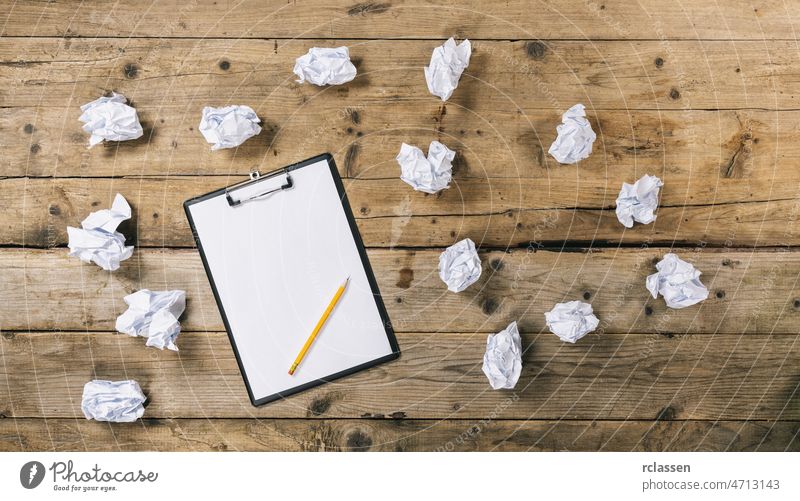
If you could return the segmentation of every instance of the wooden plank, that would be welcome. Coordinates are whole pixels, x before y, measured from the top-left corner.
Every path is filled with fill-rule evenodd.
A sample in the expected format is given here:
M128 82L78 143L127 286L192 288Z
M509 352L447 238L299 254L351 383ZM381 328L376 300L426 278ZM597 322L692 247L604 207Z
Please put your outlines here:
M559 165L546 153L555 137L561 110L535 110L524 95L487 109L479 102L480 111L454 104L445 105L420 95L406 103L363 102L360 98L327 90L301 105L270 100L249 103L265 121L266 130L237 149L213 152L196 129L204 102L176 96L183 106L137 100L136 107L147 133L141 140L86 147L88 135L81 131L79 101L68 107L0 108L0 145L5 150L0 165L4 176L49 176L242 175L253 169L271 170L326 151L332 152L343 177L372 178L397 178L399 170L395 158L402 141L425 148L435 138L457 151L455 178L530 178L547 182L548 192L580 183L581 191L636 179L645 173L691 180L693 189L707 189L706 203L732 183L749 185L760 196L785 186L783 182L798 178L800 167L800 112L668 110L660 111L639 110L633 111L589 110L589 118L598 136L593 155L578 166Z
M334 100L344 94L364 105L388 104L413 106L419 103L442 104L428 92L422 70L439 41L275 40L206 40L13 38L0 40L0 84L3 107L31 107L43 106L75 108L113 89L124 94L135 103L182 108L188 114L186 127L196 125L201 106L245 103L259 107L267 101L289 113L316 99ZM796 109L800 83L794 77L800 66L794 41L593 41L549 41L542 51L531 51L525 41L476 42L472 59L447 107L464 107L480 116L500 106L514 113L537 109L551 110L556 117L577 102L586 103L590 109L739 109L743 108ZM347 85L326 88L297 84L291 72L295 59L313 45L348 45L361 75Z
M70 419L0 419L0 450L6 451L303 451L623 451L653 452L658 451L800 451L800 426L797 422L727 421L656 422L638 421L539 421L491 420L459 420L437 421L403 420L360 420L170 419L162 420L146 419L138 423L110 425Z
M578 242L595 246L642 243L669 245L682 242L693 245L702 241L713 246L779 246L800 244L800 200L794 197L795 183L766 180L721 180L713 188L693 178L666 177L656 223L628 230L617 221L613 205L621 184L607 183L586 187L582 180L553 185L548 179L455 179L451 188L434 197L413 191L399 179L372 180L354 179L345 182L349 200L367 247L443 247L468 236L485 248L526 245L532 241L560 246L563 242ZM134 209L134 219L120 227L131 243L141 247L190 247L194 244L182 206L182 201L234 182L237 178L215 176L156 178L15 178L0 180L0 202L6 216L0 224L0 243L36 247L67 245L66 226L77 226L90 212L109 206L116 192L124 194Z
M541 334L523 329L523 371L514 391L492 391L481 369L486 333L402 333L398 338L403 354L399 360L257 409L250 405L227 336L222 333L182 333L178 343L181 352L159 351L145 346L143 340L113 333L6 333L0 340L3 360L0 387L4 407L0 411L10 417L81 418L80 403L83 384L94 378L115 380L132 378L138 381L148 397L147 418L268 417L342 417L385 416L440 419L483 418L494 412L500 419L628 419L787 420L800 419L797 399L800 346L795 335L648 336L619 334L593 335L574 345L563 343L551 334Z
M645 277L655 271L654 263L668 250L656 248L557 252L517 249L482 253L483 273L479 281L461 294L449 293L437 275L439 250L369 250L369 257L390 316L396 329L407 332L475 332L498 331L515 319L526 332L545 331L544 313L558 302L584 298L591 302L605 332L630 333L796 333L800 311L800 253L793 250L734 251L723 249L676 249L677 253L703 272L702 280L711 290L710 298L695 307L678 310L666 309L663 299L652 299L645 287ZM114 330L115 318L125 310L123 296L141 288L187 290L187 310L182 319L183 330L224 330L197 251L139 249L113 274L67 256L67 249L46 250L2 249L0 253L0 330Z
M394 0L390 2L361 2L357 0L335 0L323 2L287 2L280 0L249 0L225 3L208 0L160 0L143 5L131 0L120 1L101 9L75 0L55 2L6 2L1 35L159 37L229 37L240 38L301 37L412 38L427 37L444 38L454 35L473 38L647 38L730 39L795 38L796 12L791 6L777 0L762 1L757 4L734 2L701 2L667 3L656 0L642 0L635 2L612 2L564 0L558 2L511 0L498 5L474 0L465 0L452 5L426 1Z

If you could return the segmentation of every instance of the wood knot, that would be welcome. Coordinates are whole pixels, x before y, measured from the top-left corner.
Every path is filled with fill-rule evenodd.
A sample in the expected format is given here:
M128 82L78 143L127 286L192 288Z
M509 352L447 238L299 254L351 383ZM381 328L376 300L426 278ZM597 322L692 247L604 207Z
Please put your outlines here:
M123 72L126 78L130 79L134 79L137 77L138 73L138 68L135 64L131 63L127 63L123 68Z
M360 124L361 119L360 116L359 112L356 110L351 110L350 113L350 118L352 123L356 125Z
M800 298L795 298L793 302L793 307L796 309L800 309Z
M401 411L398 411L391 413L388 417L395 420L404 419L406 418L406 413Z
M330 396L322 396L324 397L315 398L310 404L308 408L309 413L314 416L319 416L326 413L330 408L333 402L333 398Z
M399 271L399 277L396 286L403 289L408 289L410 286L414 278L414 273L412 269L408 268L404 268Z
M361 452L369 450L372 445L372 438L361 430L354 430L347 435L346 440L346 445L349 450Z
M491 269L496 272L500 271L504 268L504 264L502 260L498 258L493 259L489 262Z
M12 340L15 338L15 333L13 332L3 332L2 335L5 339Z
M659 68L663 67L664 63L664 62L663 58L659 57L657 57L654 62L655 66L658 68Z
M652 315L654 311L652 307L648 305L646 305L644 311L645 311L645 315L649 316Z
M218 65L221 70L226 71L230 69L231 64L230 62L226 60L221 60Z
M26 124L23 128L24 132L28 134L32 134L35 130L34 126L31 124Z
M358 155L359 151L359 147L358 143L352 143L348 148L345 155L344 162L344 169L348 177L352 175L354 170Z
M525 44L526 55L531 58L535 60L540 60L544 58L547 48L545 44L541 42L537 41L530 41Z
M50 215L52 215L57 216L61 214L61 211L59 206L54 204L52 204L48 207L48 211Z
M481 306L483 313L489 316L496 312L500 304L494 298L488 297L482 301Z
M721 299L725 298L726 293L725 292L724 290L720 290L716 292L716 298Z
M35 143L30 146L30 152L33 154L37 154L41 149L40 145L36 143Z
M364 2L354 5L346 11L348 16L364 16L372 14L379 14L387 12L391 8L391 4L385 3Z
M676 100L680 99L681 95L679 91L677 89L673 88L670 91L669 96L671 99Z
M668 405L660 410L656 416L656 421L670 421L675 420L677 414L677 410L673 407Z
M592 295L590 291L585 291L583 294L583 296L584 300L588 300L590 299Z

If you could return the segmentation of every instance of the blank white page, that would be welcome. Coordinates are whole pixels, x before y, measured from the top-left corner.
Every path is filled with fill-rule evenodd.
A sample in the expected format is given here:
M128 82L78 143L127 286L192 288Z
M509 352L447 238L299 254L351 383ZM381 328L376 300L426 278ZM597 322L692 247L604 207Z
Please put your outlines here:
M259 400L391 355L393 350L371 288L328 163L324 160L290 171L294 187L232 208L223 194L187 205L200 242L254 400ZM288 370L340 285L349 276L349 285L296 372L290 377ZM279 186L286 180L281 175L235 190L234 195L239 199Z

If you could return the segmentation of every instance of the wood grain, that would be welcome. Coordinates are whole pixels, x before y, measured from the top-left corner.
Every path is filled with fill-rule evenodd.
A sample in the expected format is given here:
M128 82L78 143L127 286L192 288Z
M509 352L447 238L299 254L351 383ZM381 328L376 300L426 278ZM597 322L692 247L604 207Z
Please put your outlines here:
M204 102L191 102L182 107L137 101L137 113L148 130L141 140L87 146L88 135L81 130L79 102L72 107L0 108L0 143L5 151L0 163L5 176L91 177L177 175L246 175L251 169L272 170L326 151L333 152L343 178L397 179L399 170L395 157L402 141L426 149L435 138L457 151L454 179L477 178L532 179L546 183L548 191L563 189L568 201L598 189L618 189L621 181L633 181L645 173L658 174L672 185L675 179L691 183L687 194L704 189L706 204L734 186L741 202L756 196L778 198L796 195L781 181L790 181L800 175L800 132L795 125L800 119L800 112L669 110L588 110L589 118L598 135L593 154L578 166L559 165L546 153L554 139L562 110L517 109L511 102L478 111L421 97L409 104L365 103L347 94L330 99L323 94L297 107L270 102L250 103L266 123L264 131L235 150L212 151L196 129Z
M800 450L799 364L800 270L797 179L800 174L800 64L796 44L797 10L778 0L749 3L565 0L490 4L474 0L445 5L427 0L293 2L262 0L117 1L101 9L87 2L0 2L0 237L0 450L497 450L520 451ZM328 151L334 154L403 351L400 360L257 410L250 405L182 211L182 200L239 180L250 170L268 171ZM143 288L187 290L189 299L177 354L146 348L142 340L111 333L125 294ZM66 228L108 204L118 191L131 201L135 217L120 228L137 250L116 273L66 257ZM136 378L150 397L144 421L112 425L84 420L80 411L81 386L91 378ZM699 306L673 311L648 296L643 284L658 258L673 247L701 270L712 295ZM142 139L87 148L78 106L113 90L128 96L146 129ZM416 193L399 180L395 156L402 141L425 149L435 138L457 151L452 188L434 197ZM264 131L237 149L212 153L196 129L203 105L248 104L259 113ZM480 368L487 334L503 328L517 319L526 349L522 379L514 391L491 391ZM312 46L349 46L360 75L349 84L324 89L296 83L291 71L295 59ZM454 96L445 104L428 93L422 72L433 49L449 36L473 40L473 58ZM592 157L576 166L557 165L547 153L564 109L582 101L598 137ZM613 212L619 187L648 173L665 180L657 222L623 231ZM447 293L436 272L440 249L466 236L479 243L484 271L480 281L462 294ZM590 301L601 320L600 329L575 345L561 343L545 328L543 315L554 303L574 299Z
M720 180L715 187L693 178L666 177L656 223L627 230L616 218L614 204L620 185L592 185L582 180L560 183L545 179L455 179L451 188L433 197L412 190L399 179L345 179L348 198L367 247L445 247L467 236L485 248L505 248L536 243L559 246L566 242L596 247L624 244L674 245L741 246L795 246L800 244L800 199L793 198L794 183L788 182ZM90 212L109 207L116 193L122 193L133 207L134 218L120 228L131 244L141 247L192 247L194 243L181 202L238 181L238 177L207 176L184 176L163 178L12 178L0 180L0 202L6 216L0 223L0 243L40 248L67 245L67 226L77 226Z
M478 0L466 0L450 5L424 0L401 0L381 1L335 0L323 2L288 2L281 0L249 0L227 3L204 0L159 0L143 5L133 0L119 1L103 10L76 0L54 2L6 2L1 35L147 37L199 37L268 38L272 37L391 38L449 37L535 39L574 38L738 39L784 38L794 40L796 35L797 13L790 5L778 0L761 1L757 4L734 2L693 2L673 3L656 0L640 0L636 2L610 2L567 0L556 2L513 0L496 5Z
M136 104L147 103L152 106L176 106L190 113L189 126L197 124L197 112L202 106L246 103L260 109L266 101L281 108L283 116L316 99L334 100L345 94L365 106L389 102L399 107L439 101L428 93L423 71L439 41L275 40L199 40L14 38L0 40L0 83L5 107L77 107L109 91L121 92ZM556 117L577 102L586 103L590 109L638 110L687 109L796 109L800 85L793 77L800 66L794 41L593 41L549 41L542 56L530 55L526 41L486 42L475 43L469 68L462 75L457 92L447 103L449 107L464 107L479 115L501 106L515 113L539 108L554 111ZM313 46L348 45L360 75L347 85L322 88L295 82L291 72L296 58Z
M667 249L611 249L587 252L576 251L559 252L519 249L481 253L484 271L479 281L461 294L449 293L438 276L438 250L370 250L368 254L395 330L406 332L475 332L498 331L515 319L526 332L546 331L544 315L557 302L581 299L591 302L601 322L600 331L622 333L733 333L796 333L800 311L800 253L793 250L734 251L696 248L675 250L704 273L701 280L710 288L710 297L698 306L677 310L666 309L663 299L652 299L645 288L645 277L655 271L654 263L663 256ZM115 318L125 310L123 296L141 288L187 290L187 309L182 319L183 330L224 330L197 251L139 249L117 272L110 273L67 256L67 249L46 250L2 249L0 259L0 330L114 330Z
M92 379L136 379L150 399L145 413L148 418L267 417L293 418L386 416L400 418L483 419L492 414L501 419L610 419L799 420L800 408L796 404L800 383L797 370L800 348L796 335L753 335L675 336L612 334L593 334L574 345L560 342L554 335L523 329L523 370L514 391L492 391L481 369L486 333L403 333L397 338L403 353L398 360L257 409L250 405L226 334L183 332L178 341L179 353L145 347L143 340L113 333L8 333L0 339L4 360L0 382L0 392L7 404L1 413L11 417L81 418L80 403L83 384Z
M88 422L81 419L0 419L0 451L329 451L666 451L798 451L800 426L797 422L730 421L658 422L636 421L582 421L457 420L439 421L382 419L316 420L256 419L147 419L131 424L113 424Z

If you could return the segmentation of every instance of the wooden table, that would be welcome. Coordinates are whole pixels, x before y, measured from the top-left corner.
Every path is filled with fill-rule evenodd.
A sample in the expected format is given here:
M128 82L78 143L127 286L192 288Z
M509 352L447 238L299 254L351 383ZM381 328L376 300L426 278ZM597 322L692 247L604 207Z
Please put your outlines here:
M800 50L795 39L799 20L796 2L618 2L590 0L484 2L467 0L443 8L424 0L292 2L251 0L119 1L103 6L85 2L4 2L0 27L0 245L0 450L800 450L800 222ZM327 151L336 158L402 349L401 360L265 407L251 408L181 207L184 199L236 181L255 168L265 171ZM147 348L142 340L114 333L114 320L125 308L122 297L141 288L187 290L188 303L177 353ZM67 256L66 226L77 226L90 211L108 207L117 191L128 198L136 215L120 228L137 249L118 271L110 273ZM150 399L143 420L132 424L91 423L80 414L81 387L92 378L138 380ZM140 140L87 147L78 107L112 90L125 94L137 109L146 133ZM648 296L644 283L660 256L671 249L700 269L711 296L702 305L675 311ZM435 138L458 152L451 189L430 197L400 182L395 157L402 141L426 148ZM236 150L210 152L197 128L204 105L248 104L263 118L264 131ZM525 349L523 374L515 390L492 391L480 368L487 335L514 321L518 320ZM311 46L349 46L360 75L348 85L322 88L294 83L293 62ZM473 60L447 104L428 94L422 70L434 48L452 35L473 40ZM593 155L579 166L559 165L546 153L563 110L582 101L598 137ZM627 230L615 220L614 202L621 185L649 172L665 180L657 222ZM436 271L441 249L467 236L479 244L485 271L477 284L459 295L447 292ZM592 302L602 328L571 346L546 331L543 314L556 302L577 299Z

